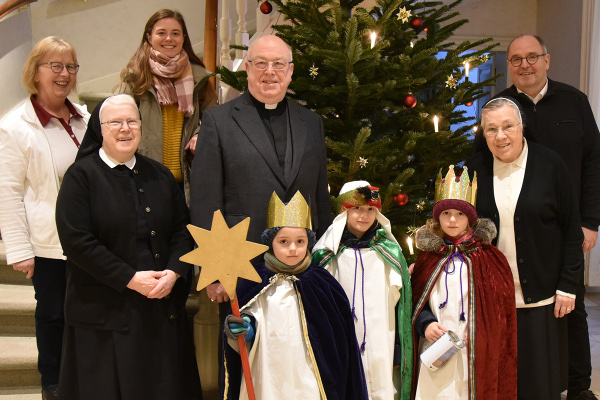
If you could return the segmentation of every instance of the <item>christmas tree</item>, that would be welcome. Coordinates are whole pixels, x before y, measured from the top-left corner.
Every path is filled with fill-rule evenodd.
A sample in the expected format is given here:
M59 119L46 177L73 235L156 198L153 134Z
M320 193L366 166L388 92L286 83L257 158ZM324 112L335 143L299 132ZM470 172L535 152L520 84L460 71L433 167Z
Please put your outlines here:
M459 13L453 10L461 0L445 5L441 2L423 2L407 0L378 0L370 10L361 6L362 0L271 0L285 19L285 24L274 26L276 33L290 45L293 52L294 72L289 97L323 116L329 161L329 181L332 195L336 195L345 181L366 180L379 187L383 202L382 212L391 220L396 238L402 242L406 254L406 237L431 216L435 178L441 167L445 176L448 166L465 160L471 152L472 128L476 121L466 115L463 106L487 95L484 87L494 85L495 77L474 84L465 78L466 62L473 68L488 61L489 53L495 45L488 39L472 42L453 43L451 39L454 32L468 20L458 18ZM245 73L236 74L221 69L222 80L243 91ZM435 129L434 116L438 117L439 129Z

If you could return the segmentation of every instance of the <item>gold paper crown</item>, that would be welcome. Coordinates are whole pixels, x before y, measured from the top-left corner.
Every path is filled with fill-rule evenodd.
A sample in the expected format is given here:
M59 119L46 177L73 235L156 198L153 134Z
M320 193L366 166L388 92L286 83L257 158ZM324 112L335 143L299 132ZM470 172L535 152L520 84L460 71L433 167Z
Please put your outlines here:
M454 170L454 165L450 165L449 170L444 179L442 179L442 170L439 171L436 181L434 203L436 203L441 200L451 199L462 200L468 202L474 207L476 206L477 184L477 176L475 171L472 183L469 180L468 170L465 166L460 178L456 178Z
M312 229L311 212L309 206L300 192L298 190L286 206L274 191L272 195L269 203L267 221L267 228L280 227L298 227Z

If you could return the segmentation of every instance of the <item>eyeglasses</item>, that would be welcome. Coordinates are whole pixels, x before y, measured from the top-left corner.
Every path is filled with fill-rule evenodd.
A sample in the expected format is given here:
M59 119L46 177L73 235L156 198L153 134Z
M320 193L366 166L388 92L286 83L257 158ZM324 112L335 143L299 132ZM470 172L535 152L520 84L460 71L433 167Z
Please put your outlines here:
M247 60L258 70L266 70L269 66L270 64L273 69L273 70L280 71L285 69L288 65L292 63L293 62L277 61L267 61L259 60L255 61Z
M512 65L516 67L518 67L522 64L522 60L526 59L529 65L534 65L538 60L538 58L547 55L547 53L543 54L537 55L529 55L525 57L514 57L509 60Z
M489 138L495 138L499 131L503 131L506 136L510 135L516 132L516 130L517 126L521 125L521 123L515 124L517 125L508 124L502 127L492 127L485 129L484 134Z
M59 62L45 62L47 63L42 63L38 65L40 66L45 65L49 65L49 67L52 71L56 73L60 73L66 68L68 73L73 75L77 74L79 67L79 65L75 64L69 64L65 65Z
M117 131L115 130L119 130L122 128L123 124L127 125L130 129L134 130L135 129L139 129L141 125L141 121L139 120L110 120L112 121L107 121L100 123L102 124L106 124L112 130Z

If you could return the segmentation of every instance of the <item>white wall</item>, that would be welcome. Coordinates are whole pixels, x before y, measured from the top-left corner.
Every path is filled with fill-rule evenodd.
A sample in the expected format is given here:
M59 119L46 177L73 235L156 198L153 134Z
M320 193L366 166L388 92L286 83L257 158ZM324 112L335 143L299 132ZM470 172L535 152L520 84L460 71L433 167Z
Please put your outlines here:
M21 83L21 72L25 61L32 47L32 43L30 17L30 12L28 9L18 13L12 13L0 22L0 36L2 39L0 42L0 71L2 71L2 77L0 80L0 116L2 116L28 95L27 91L23 87Z
M537 28L537 20L538 0L464 0L455 10L460 12L460 18L465 18L470 21L456 31L456 36L461 37L471 37L476 38L493 37L495 42L499 42L500 44L496 51L505 51L508 44L513 37L523 33L536 32Z
M583 0L540 0L538 9L537 22L538 28L536 32L543 38L551 55L548 76L552 79L563 82L585 91L587 88L580 88L580 76L581 54L582 32L581 28L582 18Z

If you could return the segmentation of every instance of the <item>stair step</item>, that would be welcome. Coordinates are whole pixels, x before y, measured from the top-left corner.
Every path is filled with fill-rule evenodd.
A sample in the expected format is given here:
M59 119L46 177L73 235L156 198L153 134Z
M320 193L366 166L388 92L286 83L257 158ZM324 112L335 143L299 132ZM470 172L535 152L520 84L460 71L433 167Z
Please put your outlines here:
M6 284L0 284L0 335L13 336L35 335L35 319L34 319L36 303L33 286Z
M3 349L0 353L0 388L4 389L11 388L17 388L27 386L34 387L40 383L40 376L37 370L37 349L35 337L4 336L0 336L0 348Z
M27 386L16 388L4 389L0 388L0 400L40 400L41 396L41 390L39 385L35 386Z
M0 261L0 282L5 283L12 284L16 284L28 286L32 286L32 282L31 279L27 279L25 273L19 271L15 271L11 266L7 266L4 261Z
M33 315L36 307L36 303L34 290L32 286L28 286L9 284L0 284L0 313L11 310L15 314Z
M41 376L37 369L18 370L14 369L10 370L0 370L0 390L7 389L13 389L20 391L24 387L29 388L38 387L37 392L40 393L40 388ZM38 394L38 400L41 396Z

